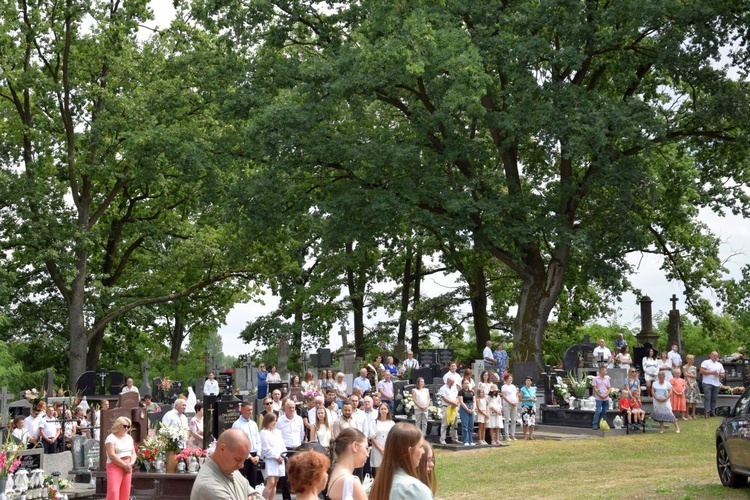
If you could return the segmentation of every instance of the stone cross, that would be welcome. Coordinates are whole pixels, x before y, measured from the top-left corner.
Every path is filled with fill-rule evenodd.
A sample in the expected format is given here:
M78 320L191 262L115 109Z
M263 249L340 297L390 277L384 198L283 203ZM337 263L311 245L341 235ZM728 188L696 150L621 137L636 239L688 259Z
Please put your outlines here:
M342 341L342 347L346 348L347 344L347 331L346 327L342 324L339 333L341 337Z
M676 310L676 304L678 301L679 300L675 294L673 294L671 299L670 300L672 303L672 310Z
M149 378L149 371L150 365L147 359L141 364L142 374L142 383L139 388L139 392L142 397L147 394L151 394L151 387L148 382Z
M8 407L9 395L7 391L7 387L2 387L0 394L0 422L5 422L8 415Z
M100 384L99 395L103 395L102 396L106 394L106 389L105 380L108 374L109 373L105 370L103 369L95 373L100 379Z

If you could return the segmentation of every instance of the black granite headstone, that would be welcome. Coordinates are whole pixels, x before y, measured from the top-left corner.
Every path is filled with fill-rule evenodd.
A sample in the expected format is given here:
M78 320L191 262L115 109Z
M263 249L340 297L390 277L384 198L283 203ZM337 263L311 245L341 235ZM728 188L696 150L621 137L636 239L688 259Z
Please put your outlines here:
M223 431L231 428L234 423L240 416L240 400L232 396L230 400L222 398L214 401L211 412L208 413L211 420L211 433L212 437L217 439Z
M109 371L109 385L108 390L110 395L116 395L120 394L125 383L125 378L123 373L118 371Z
M95 395L96 379L96 373L93 371L86 371L79 376L76 382L76 390L80 397L87 396L91 396Z

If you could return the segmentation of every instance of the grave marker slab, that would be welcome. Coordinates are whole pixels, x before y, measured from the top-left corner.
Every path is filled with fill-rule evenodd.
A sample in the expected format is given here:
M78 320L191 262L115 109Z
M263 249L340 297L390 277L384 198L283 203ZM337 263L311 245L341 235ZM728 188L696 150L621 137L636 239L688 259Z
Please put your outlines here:
M99 442L92 439L88 439L84 444L84 458L86 467L92 468L97 471L100 467L100 459L101 451Z
M73 468L76 470L86 470L87 468L85 457L84 445L87 440L86 436L78 435L74 435L71 440L71 450L73 458Z

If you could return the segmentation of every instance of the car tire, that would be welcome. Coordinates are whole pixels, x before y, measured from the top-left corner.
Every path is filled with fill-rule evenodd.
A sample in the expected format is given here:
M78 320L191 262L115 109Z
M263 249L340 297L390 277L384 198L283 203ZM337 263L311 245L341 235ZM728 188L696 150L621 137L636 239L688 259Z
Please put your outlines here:
M731 469L731 463L724 443L720 442L717 446L716 451L716 457L717 469L721 483L725 486L735 488L746 486L748 478L746 476L734 473Z

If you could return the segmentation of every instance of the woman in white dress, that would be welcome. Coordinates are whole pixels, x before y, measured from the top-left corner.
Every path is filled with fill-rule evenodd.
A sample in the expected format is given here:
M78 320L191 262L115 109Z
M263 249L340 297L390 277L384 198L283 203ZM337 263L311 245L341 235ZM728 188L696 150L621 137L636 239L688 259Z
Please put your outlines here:
M621 348L621 352L617 355L615 359L619 364L620 368L627 370L629 370L632 363L632 359L629 353L629 347L626 345Z
M328 420L328 411L324 408L319 408L316 410L315 431L315 440L327 450L329 449L332 427Z
M503 416L502 399L499 393L498 387L494 384L491 384L487 397L488 403L489 417L487 426L490 430L491 442L492 445L499 445L501 442L501 434L500 430L503 426Z
M281 432L275 428L277 417L273 412L269 412L264 416L260 433L261 445L261 457L265 463L265 468L263 471L265 482L263 497L268 500L273 500L275 497L278 478L285 476L285 465L282 453L286 452L286 447Z
M378 468L381 466L384 448L389 433L395 424L391 418L390 409L387 404L382 403L378 409L378 417L375 423L375 428L374 435L369 439L373 447L370 456L370 463L373 470L373 476L376 476Z
M415 424L422 432L423 436L426 435L427 429L428 413L428 409L431 401L430 396L429 389L425 387L425 382L423 378L419 377L416 382L416 386L412 390L412 399L415 406L414 412L415 418Z
M646 356L642 360L642 366L647 388L647 394L651 394L651 388L652 384L657 378L659 370L658 363L654 349L649 349Z
M672 379L673 365L672 360L668 356L668 351L663 351L660 358L657 362L659 373L664 373L665 377L665 381L668 383Z
M660 429L660 433L664 433L664 423L674 423L676 433L680 433L679 424L673 413L671 404L672 386L666 379L666 374L661 370L658 375L658 380L653 383L651 394L653 398L652 420L659 422Z

